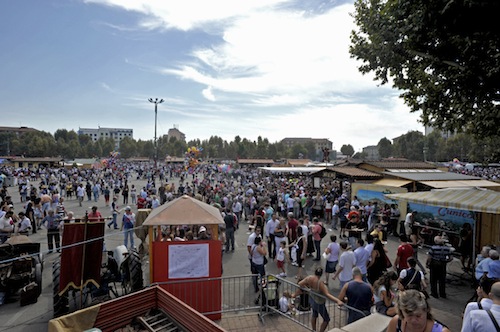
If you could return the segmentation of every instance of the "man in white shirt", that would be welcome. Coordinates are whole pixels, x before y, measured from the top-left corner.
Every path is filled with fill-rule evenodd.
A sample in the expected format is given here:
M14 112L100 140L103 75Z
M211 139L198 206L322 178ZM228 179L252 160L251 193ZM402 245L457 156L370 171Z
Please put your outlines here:
M7 211L0 219L0 244L5 242L8 238L10 234L14 231L13 221L12 217L13 215L13 211Z
M417 213L417 211L413 211L408 213L407 213L404 224L405 232L405 233L408 237L410 236L412 232L412 228L415 221L415 217Z
M338 200L335 200L332 209L332 229L337 230L337 224L338 226L340 207L339 209L339 204Z
M31 230L31 223L30 219L26 217L24 212L20 211L18 215L19 217L19 224L18 233L24 235L28 235L28 231Z
M356 265L360 270L362 274L362 280L367 283L367 268L368 262L370 258L370 255L364 246L364 240L362 239L358 239L356 245L356 250L355 248L354 253L356 260Z
M265 235L267 236L268 248L269 258L274 259L275 257L277 248L275 248L275 240L274 233L275 229L279 222L275 213L271 216L273 217L267 221L265 231Z
M79 204L80 208L82 205L82 204L85 194L85 187L84 189L83 184L79 184L76 191L77 197Z
M352 269L356 266L356 258L354 252L348 246L348 242L342 241L340 245L342 252L339 259L338 269L332 278L334 281L338 275L340 284L339 286L342 290L342 288L345 284L353 279Z
M491 309L493 302L489 295L491 291L491 288L495 280L487 278L483 278L479 284L476 291L478 296L478 302L472 302L468 303L465 309L463 316L463 324L470 319L470 313L474 310L482 309L487 310Z
M490 331L494 331L499 330L495 327L495 323L500 324L500 281L493 284L491 291L489 295L493 302L492 307L488 310L475 310L471 311L467 320L466 321L464 316L464 321L462 327L462 332L475 332Z

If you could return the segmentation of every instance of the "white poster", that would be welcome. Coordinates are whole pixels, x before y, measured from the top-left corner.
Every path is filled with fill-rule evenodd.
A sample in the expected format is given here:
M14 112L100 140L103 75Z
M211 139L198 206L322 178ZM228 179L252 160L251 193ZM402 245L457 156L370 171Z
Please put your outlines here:
M201 244L169 245L168 266L169 279L180 278L194 278L209 277L209 244L205 243Z

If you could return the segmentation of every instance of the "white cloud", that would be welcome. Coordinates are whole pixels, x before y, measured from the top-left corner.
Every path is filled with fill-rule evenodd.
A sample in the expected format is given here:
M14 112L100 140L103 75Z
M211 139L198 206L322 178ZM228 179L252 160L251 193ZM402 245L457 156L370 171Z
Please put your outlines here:
M215 101L216 99L213 93L212 88L212 87L208 86L210 87L208 87L202 91L202 95L208 100L211 101Z
M187 0L180 1L86 0L87 3L102 4L140 13L145 16L136 24L144 30L163 30L176 29L187 33L191 30L204 32L213 37L209 43L195 44L185 51L191 57L173 62L179 64L166 67L155 66L152 70L166 76L197 84L193 85L210 105L199 105L179 97L177 107L171 112L189 119L202 117L204 121L188 121L181 129L190 138L207 138L211 135L218 135L231 141L235 135L256 139L259 135L274 141L287 136L309 136L330 138L338 150L342 144L352 144L358 152L368 142L375 144L384 136L391 139L408 131L422 128L417 122L418 114L412 114L389 86L377 87L371 75L362 76L357 69L358 63L348 55L350 31L356 27L350 14L355 9L352 3L329 8L313 13L298 8L291 10L295 1L275 0L238 1L230 0L202 1ZM246 120L239 114L230 114L247 110Z

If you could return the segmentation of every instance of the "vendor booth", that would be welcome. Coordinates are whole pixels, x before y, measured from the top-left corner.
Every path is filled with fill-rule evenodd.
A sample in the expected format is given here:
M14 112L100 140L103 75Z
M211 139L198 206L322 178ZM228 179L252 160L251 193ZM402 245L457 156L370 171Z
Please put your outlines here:
M206 316L215 320L220 318L222 298L221 289L222 259L221 243L218 239L218 226L224 223L219 209L188 196L184 195L151 211L143 224L148 227L150 264L150 284L157 284L195 309L203 313L214 313ZM205 239L198 239L186 241L176 241L165 237L165 228L173 226L185 229L198 227L194 225L203 226L207 229L209 237ZM196 289L192 286L196 280Z
M439 233L445 233L449 235L451 245L457 248L460 244L459 233L466 222L473 228L473 248L476 253L479 248L486 245L500 245L500 192L478 188L452 188L448 189L436 189L431 191L411 193L396 193L384 195L388 198L396 200L402 205L408 205L410 210L419 212L417 226L425 229L433 235Z

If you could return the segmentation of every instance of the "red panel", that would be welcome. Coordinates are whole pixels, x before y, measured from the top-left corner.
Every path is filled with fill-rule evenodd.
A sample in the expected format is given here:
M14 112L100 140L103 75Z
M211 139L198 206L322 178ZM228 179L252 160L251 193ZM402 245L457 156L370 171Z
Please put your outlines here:
M222 270L221 241L207 240L209 241L189 241L183 242L179 241L171 242L153 242L153 283L172 282L161 286L168 291L201 313L216 312L220 312L222 307L221 283L221 279L209 280L211 278L220 278ZM200 244L203 243L209 243L209 277L200 279L169 279L168 266L168 251L170 245L181 245ZM221 314L211 314L206 317L216 320L221 319Z
M84 285L90 281L94 282L97 287L100 282L101 261L103 246L104 227L104 222L91 222L87 223L70 223L64 225L64 232L62 240L61 268L60 273L59 291L63 293L70 285L76 288L80 288L83 286L81 282L83 280ZM77 243L83 243L79 245L73 245ZM85 259L83 266L81 262Z

